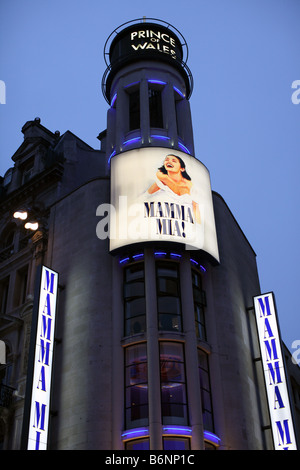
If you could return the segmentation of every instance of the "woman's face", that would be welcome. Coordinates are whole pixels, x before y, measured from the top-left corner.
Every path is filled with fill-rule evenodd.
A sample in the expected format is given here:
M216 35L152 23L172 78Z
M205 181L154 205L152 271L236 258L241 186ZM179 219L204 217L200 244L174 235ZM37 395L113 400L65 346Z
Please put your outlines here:
M182 169L179 161L177 157L170 155L166 157L164 161L164 166L167 171L177 173L181 171L184 171L184 169Z

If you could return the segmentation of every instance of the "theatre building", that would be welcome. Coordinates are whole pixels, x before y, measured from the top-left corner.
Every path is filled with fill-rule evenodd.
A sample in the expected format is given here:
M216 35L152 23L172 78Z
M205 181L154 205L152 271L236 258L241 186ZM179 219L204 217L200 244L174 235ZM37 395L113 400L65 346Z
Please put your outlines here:
M186 41L177 29L161 20L149 19L129 22L114 30L103 48L107 67L102 79L102 91L107 104L107 129L99 133L99 149L92 148L69 130L64 133L47 129L39 118L27 121L21 129L25 139L12 157L12 165L0 181L0 372L1 384L0 407L0 449L99 450L252 450L297 449L300 423L300 370L281 339L279 329L281 312L276 312L273 293L261 293L255 252L221 195L211 189L209 170L194 146L190 104L194 80L186 62L188 54Z

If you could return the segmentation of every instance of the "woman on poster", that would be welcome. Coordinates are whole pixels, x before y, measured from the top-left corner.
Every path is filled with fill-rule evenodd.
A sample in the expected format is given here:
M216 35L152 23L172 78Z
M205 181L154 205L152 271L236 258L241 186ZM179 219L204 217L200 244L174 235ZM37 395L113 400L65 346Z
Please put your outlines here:
M172 154L168 154L165 158L163 165L157 170L155 182L149 187L148 194L154 194L162 190L167 192L173 196L179 202L192 204L194 216L197 223L201 223L200 213L198 204L195 200L195 192L193 188L193 184L190 177L186 171L185 164L181 158Z

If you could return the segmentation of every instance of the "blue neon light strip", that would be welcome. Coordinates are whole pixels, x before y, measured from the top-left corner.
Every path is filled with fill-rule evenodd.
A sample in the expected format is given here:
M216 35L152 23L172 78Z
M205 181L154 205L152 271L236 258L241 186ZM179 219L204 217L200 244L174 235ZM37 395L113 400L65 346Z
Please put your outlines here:
M130 260L129 259L131 258L127 257L122 259L118 262L121 264L126 262Z
M117 93L116 92L112 99L111 104L111 108L113 106L115 102L117 97Z
M181 255L179 254L174 253L170 253L171 258L172 257L181 258Z
M154 252L155 256L164 256L168 254L165 252L155 252L155 254Z
M201 271L206 272L206 269L196 261L195 260L191 258L190 261L200 269Z
M188 427L170 426L166 426L164 427L163 428L163 433L165 434L184 435L188 435L188 436L192 434L192 429Z
M166 85L166 82L160 81L161 80L156 80L152 79L154 80L148 80L149 83L156 84Z
M204 438L218 445L220 445L221 441L221 439L213 433L208 431L204 431Z
M178 146L187 153L190 154L190 152L185 145L184 145L180 142L178 142Z
M177 87L173 86L173 88L181 97L185 98L185 96Z
M152 135L149 137L162 140L169 140L170 138L166 136L160 135Z
M149 430L146 428L137 428L129 431L124 431L122 434L122 438L124 439L128 439L128 438L132 439L132 438L145 436L149 435Z
M111 154L108 159L108 164L110 165L111 158L116 154L116 153L115 149Z
M140 83L140 81L135 81L137 82L133 82L123 87L126 88L124 89L131 87Z
M127 145L138 141L141 140L141 137L134 137L134 138L126 140L127 141L124 141L122 145Z
M134 259L141 258L145 255L142 253L140 254L133 255L133 257Z

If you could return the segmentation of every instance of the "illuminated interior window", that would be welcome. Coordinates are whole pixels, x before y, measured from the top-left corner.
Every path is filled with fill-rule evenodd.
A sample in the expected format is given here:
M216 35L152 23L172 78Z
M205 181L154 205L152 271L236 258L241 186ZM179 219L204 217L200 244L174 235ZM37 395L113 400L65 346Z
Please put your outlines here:
M145 439L139 439L127 441L125 444L125 449L128 450L149 450L150 448L149 442L149 438Z
M148 92L149 100L149 109L150 123L150 127L155 128L163 128L163 123L162 100L162 90L154 86L149 86Z
M125 320L124 334L127 336L144 332L146 328L146 311L145 294L144 271L144 263L140 262L129 266L124 269L124 298Z
M183 346L181 343L171 342L160 342L160 368L161 390L162 424L171 424L184 425L188 424L187 402L186 383L184 361L183 350Z
M190 448L190 440L189 438L179 437L164 437L163 440L163 449L166 450L189 450Z
M159 329L166 331L182 331L182 324L181 305L180 294L179 273L179 269L177 263L175 263L164 261L157 261L156 265L157 281L157 303L158 311Z
M147 360L146 343L140 343L126 348L125 353L125 425L126 429L129 429L148 425L148 388L147 365Z
M205 320L204 308L206 304L205 295L204 291L202 289L202 283L201 274L197 271L193 269L192 272L193 294L194 304L194 310L195 322L196 334L199 339L206 341L207 339L206 331Z
M200 349L198 349L198 366L200 382L202 404L203 420L204 429L207 431L211 431L214 432L213 411L212 404L211 391L209 371L208 354Z

